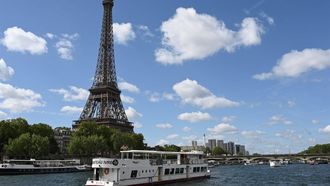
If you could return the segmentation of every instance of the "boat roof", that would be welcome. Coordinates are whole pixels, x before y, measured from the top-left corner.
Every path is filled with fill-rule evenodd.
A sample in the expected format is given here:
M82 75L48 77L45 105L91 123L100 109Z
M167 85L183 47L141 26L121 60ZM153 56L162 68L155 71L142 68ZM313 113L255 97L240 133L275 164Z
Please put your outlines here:
M201 155L205 154L201 151L196 151L184 152L180 152L164 151L160 151L144 150L129 150L125 151L119 151L122 153L136 153L153 154L157 154L164 155L162 154L175 155L181 154L186 155Z

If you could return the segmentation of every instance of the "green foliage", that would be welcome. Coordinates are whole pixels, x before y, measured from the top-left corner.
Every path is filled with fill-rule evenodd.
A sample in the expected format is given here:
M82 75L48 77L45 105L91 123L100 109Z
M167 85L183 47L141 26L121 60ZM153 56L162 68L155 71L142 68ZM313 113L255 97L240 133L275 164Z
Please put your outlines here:
M227 154L227 152L220 147L217 147L213 148L213 149L211 154L214 155L218 155Z
M167 144L163 146L156 145L158 146L155 146L155 150L158 151L165 151L176 152L180 152L181 150L181 148L177 146L172 144L170 145Z
M49 141L47 137L43 137L38 135L33 134L31 137L30 133L26 133L19 136L19 137L9 141L8 145L5 145L5 150L7 155L11 156L22 157L26 157L30 158L32 157L37 158L46 155L48 155L49 149Z
M330 144L317 144L317 145L310 147L306 150L300 153L301 154L330 154Z
M119 153L122 147L126 146L130 149L144 149L144 136L141 134L128 133L124 133L114 129L102 125L98 125L94 122L83 122L78 129L73 135L71 139L69 144L68 149L69 154L83 156L90 156L106 154L115 153Z

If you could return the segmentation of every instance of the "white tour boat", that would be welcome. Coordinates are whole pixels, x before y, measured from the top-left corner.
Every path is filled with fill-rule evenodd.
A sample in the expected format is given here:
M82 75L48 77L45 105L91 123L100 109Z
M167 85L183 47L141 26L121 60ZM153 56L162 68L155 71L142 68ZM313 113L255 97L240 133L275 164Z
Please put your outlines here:
M31 174L41 174L58 173L79 172L85 171L89 171L91 170L90 166L80 164L80 160L75 159L71 160L37 160L33 159L27 160L20 160L11 159L7 160L4 160L2 164L0 164L0 175L10 175Z
M282 161L280 160L270 160L269 163L270 167L279 167L283 165Z
M121 151L121 159L95 158L94 157L92 167L94 171L93 179L89 179L86 183L86 186L107 186L150 185L172 183L180 181L185 181L195 179L208 178L210 177L210 173L207 162L204 158L203 152L198 151L186 152L171 152L157 151L135 150L131 150L127 151Z

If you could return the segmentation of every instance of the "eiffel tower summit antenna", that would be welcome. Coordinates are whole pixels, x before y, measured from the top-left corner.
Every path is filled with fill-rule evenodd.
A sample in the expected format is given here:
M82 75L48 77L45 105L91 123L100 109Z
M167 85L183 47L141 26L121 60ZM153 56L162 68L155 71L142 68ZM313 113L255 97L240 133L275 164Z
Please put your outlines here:
M120 131L133 133L133 126L131 122L129 122L122 103L120 96L121 91L118 89L115 65L114 52L113 32L112 9L114 4L114 0L103 0L103 4L104 12L103 16L102 27L98 57L96 70L92 86L89 90L90 94L78 121L74 121L73 128L78 128L81 123L85 121L94 121L98 124L105 125L117 129L122 130Z

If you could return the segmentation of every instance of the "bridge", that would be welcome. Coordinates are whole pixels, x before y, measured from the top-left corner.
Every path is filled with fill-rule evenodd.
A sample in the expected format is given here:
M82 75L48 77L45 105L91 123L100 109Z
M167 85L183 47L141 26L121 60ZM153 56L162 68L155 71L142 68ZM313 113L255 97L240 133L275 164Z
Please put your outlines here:
M241 163L249 161L252 162L259 162L264 161L262 162L267 162L270 160L274 160L276 159L281 160L298 161L302 161L307 162L320 159L329 161L330 163L330 154L267 154L263 155L255 155L243 156L239 155L235 156L213 156L207 157L207 160L216 160L214 161L225 163L225 164L234 162L235 163Z

